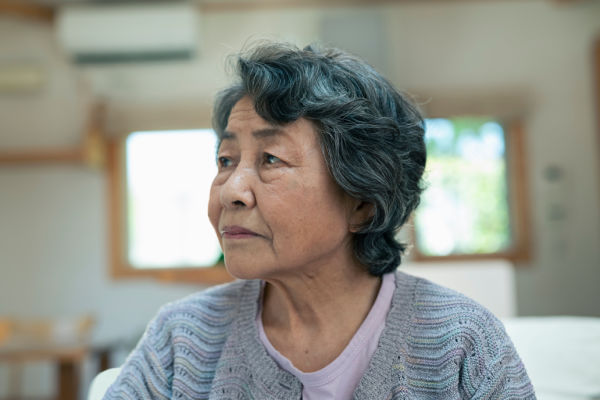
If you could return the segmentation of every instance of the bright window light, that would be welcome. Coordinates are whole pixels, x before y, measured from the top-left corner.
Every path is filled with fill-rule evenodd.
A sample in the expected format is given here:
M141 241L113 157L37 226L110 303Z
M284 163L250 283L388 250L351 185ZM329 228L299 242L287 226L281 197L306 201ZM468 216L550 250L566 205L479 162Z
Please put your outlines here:
M418 250L423 254L430 256L444 256L454 254L479 254L496 253L507 249L511 244L511 235L507 180L507 169L505 155L505 137L503 127L494 120L478 118L458 118L454 119L430 119L426 121L426 140L428 156L425 180L427 187L422 196L421 204L415 213L415 226Z
M187 130L185 131L166 131L134 132L128 136L126 144L127 213L128 261L134 268L157 268L213 266L222 255L216 236L207 216L209 191L212 180L216 173L215 154L217 140L213 130Z

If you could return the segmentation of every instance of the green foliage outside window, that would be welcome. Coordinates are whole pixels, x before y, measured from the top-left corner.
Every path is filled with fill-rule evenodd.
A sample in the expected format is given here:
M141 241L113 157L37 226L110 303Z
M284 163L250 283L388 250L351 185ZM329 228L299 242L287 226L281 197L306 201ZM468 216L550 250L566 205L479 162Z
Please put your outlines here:
M421 204L415 213L415 226L418 250L426 256L442 256L454 254L485 254L499 252L508 248L511 243L510 214L509 210L504 130L498 122L484 118L458 118L454 119L430 119L426 121L426 139L428 154L428 161L425 175L426 189L423 194Z

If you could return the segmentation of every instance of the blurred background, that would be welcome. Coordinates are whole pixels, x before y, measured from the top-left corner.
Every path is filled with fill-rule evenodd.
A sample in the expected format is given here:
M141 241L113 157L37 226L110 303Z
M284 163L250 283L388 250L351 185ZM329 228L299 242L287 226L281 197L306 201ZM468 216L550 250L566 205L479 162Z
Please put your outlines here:
M468 266L472 272L498 268L508 272L506 306L498 316L600 316L600 2L592 0L439 0L353 1L248 0L143 1L25 0L0 2L0 398L84 398L89 381L100 369L121 364L160 305L229 279L221 264L222 256L205 216L207 189L213 174L215 141L209 128L213 96L231 80L226 57L261 39L282 40L302 46L315 42L340 47L363 57L420 105L426 116L428 151L427 191L413 221L399 234L413 243L404 268L414 271L441 268L447 276L461 277L450 269ZM499 284L492 275L470 272L473 293L493 292Z

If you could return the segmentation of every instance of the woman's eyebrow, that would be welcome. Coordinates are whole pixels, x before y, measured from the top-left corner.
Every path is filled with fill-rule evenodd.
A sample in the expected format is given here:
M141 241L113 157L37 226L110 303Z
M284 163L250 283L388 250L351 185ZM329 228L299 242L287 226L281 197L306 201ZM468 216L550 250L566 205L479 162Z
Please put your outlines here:
M277 127L268 127L270 128L265 128L253 131L252 134L255 138L259 139L268 138L272 137L277 136L283 133L283 130ZM221 141L226 140L237 140L237 135L233 132L225 130L220 136Z
M235 133L225 130L224 130L220 136L220 141L227 140L236 140L237 138Z

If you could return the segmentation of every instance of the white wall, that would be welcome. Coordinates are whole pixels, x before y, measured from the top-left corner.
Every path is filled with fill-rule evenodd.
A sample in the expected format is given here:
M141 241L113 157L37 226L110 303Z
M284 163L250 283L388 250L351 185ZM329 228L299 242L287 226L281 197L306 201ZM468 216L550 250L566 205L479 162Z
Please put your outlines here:
M523 101L529 104L526 117L529 194L533 214L532 229L535 248L532 261L519 266L517 273L518 311L522 314L573 314L600 315L600 197L599 133L595 112L594 84L591 59L593 40L600 38L600 4L596 2L582 2L573 6L559 6L550 1L523 2L471 2L399 7L391 7L386 13L390 34L395 40L392 63L397 67L392 79L400 86L428 92L490 92L515 91L529 97ZM563 170L564 178L556 191L543 177L547 166L557 166ZM557 202L565 208L565 219L554 221L549 217L551 205Z
M554 1L536 0L524 2L507 1L411 3L383 6L379 11L389 36L385 69L398 86L425 92L496 91L508 88L527 95L526 125L534 244L533 260L517 270L518 311L522 314L563 314L600 315L600 175L598 134L595 123L591 54L593 39L600 36L600 3L592 1L558 7ZM0 94L0 149L77 145L84 121L83 112L94 96L102 96L110 101L111 115L110 126L113 133L160 124L154 116L159 109L174 125L204 127L208 122L207 113L213 93L228 82L222 67L226 54L238 50L247 39L267 36L294 41L302 45L318 39L323 16L340 15L338 9L287 8L239 12L210 12L203 15L201 54L194 62L113 67L76 68L69 65L53 40L51 29L41 23L0 16L0 59L22 59L38 61L47 73L47 83L38 93L17 95ZM199 289L195 287L158 284L151 282L113 281L108 277L106 179L105 173L78 166L29 166L0 166L0 315L51 316L92 312L98 316L97 339L136 335L161 304ZM552 164L562 168L565 177L557 192L543 178L544 169ZM550 201L562 202L567 216L555 222L547 217ZM33 394L50 390L51 379L38 377L41 384L27 388ZM342 12L354 17L360 9L349 8Z

